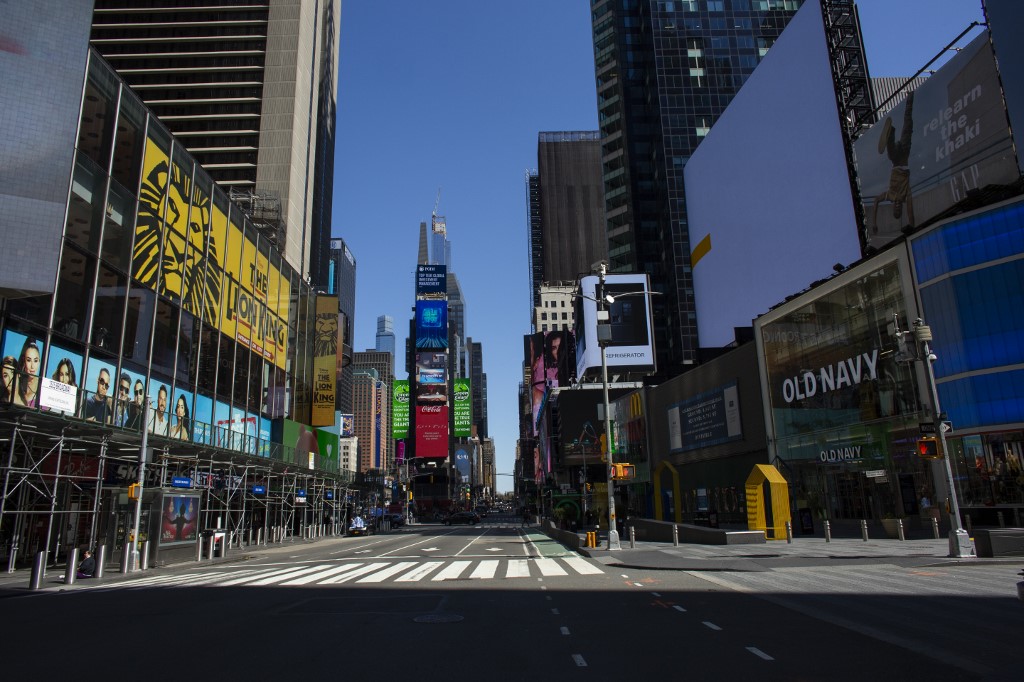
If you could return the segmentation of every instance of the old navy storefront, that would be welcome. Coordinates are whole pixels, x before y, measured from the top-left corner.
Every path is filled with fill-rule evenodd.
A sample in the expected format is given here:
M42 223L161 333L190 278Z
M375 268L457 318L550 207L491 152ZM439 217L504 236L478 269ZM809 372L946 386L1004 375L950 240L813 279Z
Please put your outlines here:
M922 423L931 421L930 408L920 400L926 375L903 335L916 315L907 260L893 249L888 259L880 257L842 273L812 291L786 303L755 321L770 455L790 483L794 511L807 510L817 519L839 523L875 522L887 518L921 519L936 513L933 508L922 508L922 498L941 501L946 497L941 468L932 460L921 459L916 451Z

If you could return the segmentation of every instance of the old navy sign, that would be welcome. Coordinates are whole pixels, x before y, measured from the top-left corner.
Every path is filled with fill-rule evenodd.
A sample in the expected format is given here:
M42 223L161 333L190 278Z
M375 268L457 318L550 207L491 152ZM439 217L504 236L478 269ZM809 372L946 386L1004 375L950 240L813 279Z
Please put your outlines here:
M823 450L819 453L819 459L824 463L838 463L857 460L861 459L862 446L859 445Z
M858 385L863 381L877 379L878 349L869 351L820 368L814 371L805 371L801 375L785 379L782 386L783 398L787 404L846 387Z

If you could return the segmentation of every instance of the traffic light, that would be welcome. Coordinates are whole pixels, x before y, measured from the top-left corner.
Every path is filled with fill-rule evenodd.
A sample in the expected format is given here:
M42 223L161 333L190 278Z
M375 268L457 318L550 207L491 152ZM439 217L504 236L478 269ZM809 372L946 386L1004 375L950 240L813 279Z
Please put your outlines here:
M133 483L128 486L128 499L133 500L139 499L140 484L136 483Z
M939 459L941 456L938 450L938 445L937 440L933 437L925 437L927 438L922 438L917 441L917 450L919 457L926 459Z
M635 465L624 463L622 464L613 464L613 480L630 480L635 478Z

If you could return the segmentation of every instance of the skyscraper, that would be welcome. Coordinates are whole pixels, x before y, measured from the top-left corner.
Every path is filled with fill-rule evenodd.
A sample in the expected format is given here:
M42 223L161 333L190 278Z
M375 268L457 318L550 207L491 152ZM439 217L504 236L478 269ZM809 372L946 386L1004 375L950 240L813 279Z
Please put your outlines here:
M610 272L648 272L652 288L665 294L653 298L658 372L661 377L673 376L697 360L697 331L682 171L691 154L801 5L802 0L685 0L675 2L591 0L598 110L601 130L606 230Z
M240 203L264 235L275 240L290 265L316 286L326 287L331 216L340 0L167 0L146 8L131 0L96 0L94 8L91 44L102 54L214 179Z
M394 322L392 317L388 315L380 315L377 319L377 328L375 348L378 352L390 352L394 358L396 341L394 330Z
M376 408L380 415L381 419L378 432L375 437L379 440L379 448L383 454L384 469L394 462L394 441L391 437L391 419L392 393L394 381L394 355L385 351L367 350L353 353L352 369L355 375L371 370L379 381L378 391L382 391L380 405Z
M335 238L330 241L329 274L328 278L331 284L328 293L339 295L339 327L342 338L342 351L337 370L336 403L338 411L348 415L352 413L353 368L351 363L353 350L356 276L356 260L343 239Z
M538 139L538 171L527 178L530 206L530 265L532 309L540 305L540 290L542 285L560 282L575 282L583 275L590 274L593 263L607 259L607 240L603 223L604 207L600 135L597 131L571 132L540 132ZM536 190L529 190L535 184Z

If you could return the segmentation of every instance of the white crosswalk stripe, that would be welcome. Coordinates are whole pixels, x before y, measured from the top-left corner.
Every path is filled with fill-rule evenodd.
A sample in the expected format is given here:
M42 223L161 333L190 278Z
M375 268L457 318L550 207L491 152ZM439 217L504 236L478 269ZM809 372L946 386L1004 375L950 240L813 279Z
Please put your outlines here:
M98 589L127 589L172 588L205 586L216 587L259 587L276 586L287 587L340 584L352 581L362 584L372 584L388 582L405 583L424 581L440 582L464 579L479 580L526 578L533 576L554 577L573 575L600 575L604 573L602 567L580 557L568 556L564 557L535 557L516 559L505 559L402 561L383 561L348 563L322 563L311 565L282 566L224 571L194 572L172 575L155 575L88 587Z

